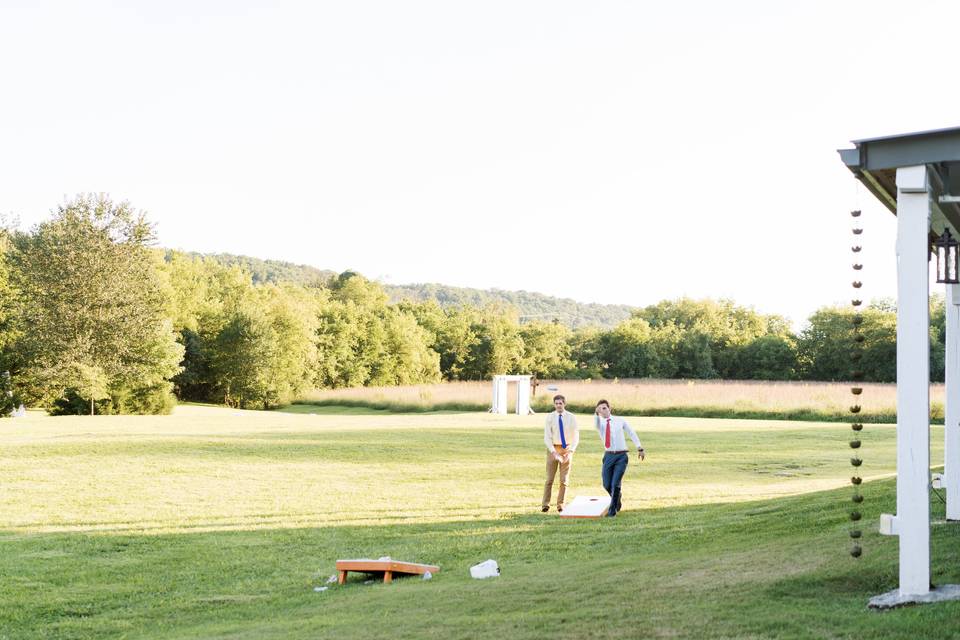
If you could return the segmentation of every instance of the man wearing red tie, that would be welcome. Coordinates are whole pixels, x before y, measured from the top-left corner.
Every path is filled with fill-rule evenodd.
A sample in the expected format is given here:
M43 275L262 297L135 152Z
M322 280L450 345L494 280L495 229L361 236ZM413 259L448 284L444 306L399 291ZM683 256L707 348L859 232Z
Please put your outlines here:
M565 397L557 394L553 399L555 411L547 415L544 432L544 442L547 450L546 463L546 480L541 508L543 512L548 512L554 480L559 469L560 483L557 496L557 510L563 512L564 501L573 454L579 442L579 433L575 417L565 410Z
M625 431L637 447L639 461L645 460L645 452L635 431L621 418L612 416L609 403L605 400L600 400L596 406L596 426L604 447L604 453L602 467L602 481L605 489L611 496L607 517L615 517L622 507L621 485L628 461Z

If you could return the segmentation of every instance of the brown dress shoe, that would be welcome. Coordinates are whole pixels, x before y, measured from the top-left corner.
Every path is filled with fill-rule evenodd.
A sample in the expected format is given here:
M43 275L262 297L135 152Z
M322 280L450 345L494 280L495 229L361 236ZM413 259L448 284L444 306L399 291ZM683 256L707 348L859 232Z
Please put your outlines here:
M541 510L542 512L546 512L549 510L549 506L542 506Z
M560 512L564 511L563 510L563 505L558 505L557 507L557 511Z

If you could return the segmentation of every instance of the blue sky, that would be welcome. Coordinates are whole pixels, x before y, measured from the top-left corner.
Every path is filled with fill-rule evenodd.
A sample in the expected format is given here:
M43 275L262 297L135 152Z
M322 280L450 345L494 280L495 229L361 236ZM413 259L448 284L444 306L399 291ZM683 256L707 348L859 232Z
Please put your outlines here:
M850 299L850 208L863 207L865 296L895 296L894 217L860 190L834 153L851 139L956 125L960 87L949 74L959 7L949 2L470 2L0 2L0 8L0 212L17 216L25 228L43 219L66 197L86 191L106 192L149 213L163 246L280 259L339 270L351 268L388 283L427 282L536 291L588 301L642 305L680 296L725 297L800 322L818 306Z

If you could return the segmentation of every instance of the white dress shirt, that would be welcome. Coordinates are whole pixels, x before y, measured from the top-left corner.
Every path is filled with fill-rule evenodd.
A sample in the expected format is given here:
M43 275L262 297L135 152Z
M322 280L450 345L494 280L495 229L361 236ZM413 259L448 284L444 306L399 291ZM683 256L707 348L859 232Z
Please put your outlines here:
M605 447L605 451L622 451L627 450L625 431L635 444L637 449L642 448L641 442L635 432L624 419L612 415L609 419L610 425L610 447ZM606 427L608 420L596 415L596 427L599 434L602 446L605 442Z
M544 436L545 445L548 452L554 452L557 447L561 446L561 440L559 426L559 414L555 411L547 415L545 423ZM562 415L563 419L564 433L564 438L567 444L567 449L575 451L579 443L579 432L574 414L564 411Z

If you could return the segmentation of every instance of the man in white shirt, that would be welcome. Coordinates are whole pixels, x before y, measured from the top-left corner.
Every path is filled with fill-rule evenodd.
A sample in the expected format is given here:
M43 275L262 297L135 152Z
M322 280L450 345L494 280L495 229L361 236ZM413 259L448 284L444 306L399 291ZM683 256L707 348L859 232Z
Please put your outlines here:
M596 406L596 427L604 447L604 454L602 466L602 481L605 489L611 497L607 517L615 517L622 507L621 483L628 464L628 456L625 433L629 435L637 448L639 461L645 460L645 452L635 431L621 418L612 415L609 403L605 400L600 400Z
M558 470L560 474L560 484L557 495L557 511L562 512L573 455L579 443L579 433L575 417L565 410L565 397L559 394L553 397L555 411L547 415L544 432L544 442L547 450L546 461L546 480L541 508L543 513L548 511L551 498L553 484Z

